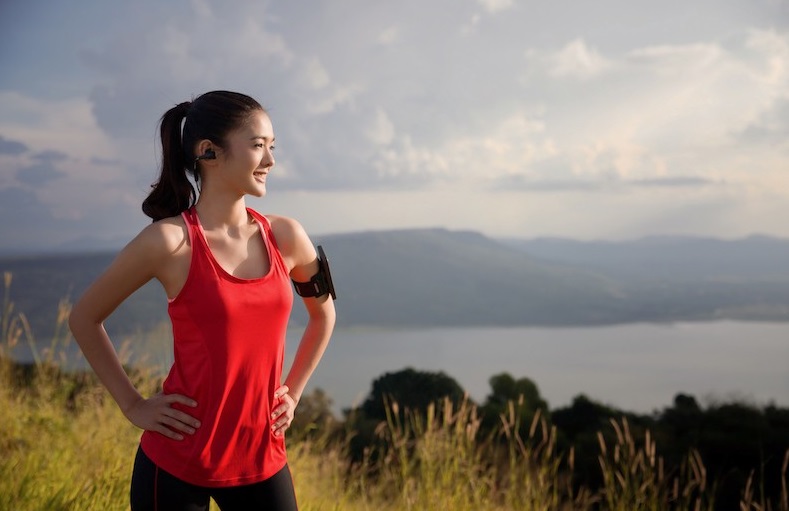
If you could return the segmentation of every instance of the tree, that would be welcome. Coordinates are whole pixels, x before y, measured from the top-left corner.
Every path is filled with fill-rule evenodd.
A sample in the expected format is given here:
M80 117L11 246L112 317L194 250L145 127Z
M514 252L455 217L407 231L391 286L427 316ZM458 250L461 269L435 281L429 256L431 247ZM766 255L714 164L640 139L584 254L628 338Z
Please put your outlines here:
M502 417L509 417L511 405L516 414L515 418L519 424L519 433L523 439L529 437L529 429L538 410L542 413L544 418L548 419L548 404L540 395L538 387L531 379L524 377L517 380L508 373L501 373L491 377L489 380L491 391L481 409L481 413L483 420L483 427L489 431L501 425Z
M599 488L602 484L602 479L598 457L600 451L598 437L598 432L610 434L610 419L618 419L628 414L594 401L584 394L580 394L574 398L570 406L554 410L551 415L553 424L558 430L558 447L560 452L568 453L571 447L574 451L576 488L585 485L592 488ZM631 420L631 425L639 424L639 419ZM606 440L613 441L612 437Z
M331 434L332 430L337 427L337 422L331 410L333 402L326 392L320 388L316 388L311 393L302 395L292 422L290 428L290 436L302 437L320 432Z
M381 442L376 430L382 422L387 420L387 408L391 409L392 404L396 403L401 421L406 410L424 417L428 406L434 403L440 410L446 397L454 404L460 403L465 397L466 393L454 379L442 372L432 372L418 371L412 368L406 368L396 372L386 373L373 381L370 393L359 409L345 410L347 430L354 432L348 443L350 456L353 461L361 461L367 451L373 459L380 454Z
M386 407L396 402L401 410L407 409L423 414L431 403L439 403L447 396L455 405L464 399L465 392L456 380L442 372L432 372L418 371L412 368L407 368L396 372L386 373L373 382L371 392L361 407L361 412L369 419L386 420Z

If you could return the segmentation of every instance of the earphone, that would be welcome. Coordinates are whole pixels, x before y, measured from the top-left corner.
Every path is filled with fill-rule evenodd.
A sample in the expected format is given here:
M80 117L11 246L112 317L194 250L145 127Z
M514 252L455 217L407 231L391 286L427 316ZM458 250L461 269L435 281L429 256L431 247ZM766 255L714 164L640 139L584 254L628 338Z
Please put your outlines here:
M214 151L210 149L207 149L204 153L203 155L198 156L194 159L196 163L198 160L207 160L216 159L216 155Z

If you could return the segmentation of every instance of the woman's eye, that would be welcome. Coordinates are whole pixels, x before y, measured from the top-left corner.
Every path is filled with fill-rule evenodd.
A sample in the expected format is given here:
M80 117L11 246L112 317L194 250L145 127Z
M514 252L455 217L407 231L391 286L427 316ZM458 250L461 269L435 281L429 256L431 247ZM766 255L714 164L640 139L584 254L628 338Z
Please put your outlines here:
M255 147L262 148L264 147L264 144L262 143L257 143L259 144L255 144Z

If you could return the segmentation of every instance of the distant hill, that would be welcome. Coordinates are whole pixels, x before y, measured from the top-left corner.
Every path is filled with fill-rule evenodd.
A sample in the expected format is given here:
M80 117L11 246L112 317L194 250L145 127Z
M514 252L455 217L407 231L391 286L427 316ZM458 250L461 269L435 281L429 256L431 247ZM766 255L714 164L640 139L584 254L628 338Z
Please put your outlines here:
M624 242L585 242L556 239L518 240L495 240L474 232L437 229L389 230L317 237L314 241L324 246L330 261L338 293L337 307L341 325L421 326L502 325L580 325L732 318L789 321L789 241L759 236L731 241L697 238L653 238ZM13 272L12 298L18 311L24 311L33 323L37 334L46 338L53 326L58 300L68 295L75 299L113 258L112 252L0 257L0 270ZM166 319L166 299L157 282L151 282L140 290L109 319L107 328L123 333L149 327ZM303 324L306 315L296 306L293 321Z
M326 247L339 290L338 310L344 313L350 323L397 325L494 325L607 323L618 320L628 305L617 282L605 276L566 264L539 260L478 233L437 229L421 229L362 233L332 236L320 241Z
M731 278L761 280L789 280L789 240L763 236L753 236L737 240L725 240L709 238L670 236L654 236L626 242L584 241L556 238L541 238L528 240L510 239L501 242L540 259L580 266L595 271L619 278L684 280L689 279L726 279Z
M23 312L29 320L37 339L47 339L53 334L57 315L58 302L65 298L75 301L87 287L113 260L114 252L55 254L29 256L12 256L0 258L0 272L12 272L10 296L15 312ZM106 326L109 331L130 333L140 329L146 330L167 318L166 297L158 282L150 282L139 290L108 319Z

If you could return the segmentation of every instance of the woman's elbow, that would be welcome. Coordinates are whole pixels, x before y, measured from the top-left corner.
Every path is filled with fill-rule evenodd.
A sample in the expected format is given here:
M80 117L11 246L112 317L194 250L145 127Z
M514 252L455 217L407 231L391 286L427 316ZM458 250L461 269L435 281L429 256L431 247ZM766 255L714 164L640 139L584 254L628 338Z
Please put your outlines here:
M85 324L84 316L81 310L76 306L74 306L69 314L68 323L69 328L76 341L79 342L81 336L80 334L84 329L83 325Z
M79 301L74 305L69 315L68 322L69 329L77 342L79 343L80 339L87 330L92 326L101 325L102 320L93 316L83 302Z

